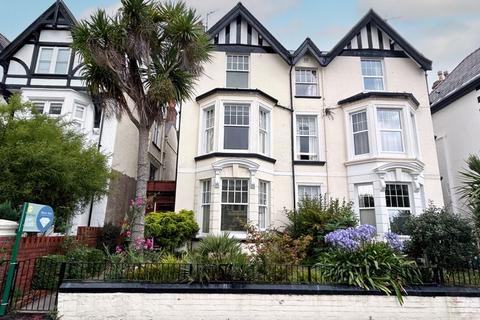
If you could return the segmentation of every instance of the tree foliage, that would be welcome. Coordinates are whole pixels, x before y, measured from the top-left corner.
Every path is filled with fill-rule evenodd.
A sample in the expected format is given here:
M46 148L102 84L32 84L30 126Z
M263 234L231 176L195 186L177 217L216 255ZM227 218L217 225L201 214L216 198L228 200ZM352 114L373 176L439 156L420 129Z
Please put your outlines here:
M146 238L153 237L156 245L160 245L161 248L172 251L185 243L185 242L194 238L199 229L198 225L195 220L193 211L182 210L178 213L174 212L154 212L147 215L145 219L145 234Z
M198 16L194 10L188 8L183 2L160 2L148 0L121 0L122 5L115 16L109 17L103 9L95 12L90 18L79 23L73 30L73 46L82 56L85 63L83 73L88 89L93 96L98 97L102 105L118 115L126 115L138 130L139 145L138 152L136 197L146 199L146 189L148 178L148 156L149 130L155 121L162 122L167 114L175 113L174 105L191 97L195 81L202 71L203 63L209 60L211 45ZM132 229L134 239L143 238L144 228L144 211L134 222Z
M467 169L459 173L461 174L462 180L462 185L459 190L462 197L466 202L472 216L474 222L477 234L477 240L480 240L480 158L476 155L471 155L466 159Z
M51 205L55 212L55 224L57 229L61 230L66 227L70 220L80 209L91 201L92 197L96 200L100 199L107 191L110 172L106 156L99 152L95 145L87 146L83 136L75 131L61 118L54 119L45 115L37 114L29 104L22 103L20 96L12 96L7 104L0 106L0 167L2 171L0 178L0 202L9 201L15 206L19 206L23 202L31 202Z
M473 233L473 229L468 219L447 211L447 210L434 207L429 207L421 215L412 217L409 223L410 239L407 243L407 251L411 257L422 258L426 257L427 263L434 264L445 268L456 266L470 260L476 254L475 239Z

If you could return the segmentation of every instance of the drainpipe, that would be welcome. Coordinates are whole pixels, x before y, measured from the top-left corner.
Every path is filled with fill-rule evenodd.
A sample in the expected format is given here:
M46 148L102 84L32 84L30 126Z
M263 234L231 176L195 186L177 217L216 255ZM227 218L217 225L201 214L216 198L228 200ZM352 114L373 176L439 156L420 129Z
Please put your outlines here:
M102 144L101 146L103 132L104 124L105 113L102 109L101 118L100 129L98 142L97 146L97 150L100 151ZM92 215L93 213L94 197L92 196L90 204L89 214L88 221L88 225L90 228L91 224Z
M177 141L176 156L175 175L175 199L178 186L177 180L178 178L178 170L179 156L180 136L181 130L182 110L182 103L180 103L179 111L178 114L179 120L179 124L177 132Z
M289 88L290 94L291 116L291 158L292 176L293 198L293 209L295 213L296 211L296 205L297 207L296 198L296 182L295 167L294 160L295 162L294 132L295 128L294 127L294 106L293 97L292 80L293 62L291 62L290 70L289 75Z
M323 113L322 117L323 119L324 141L325 162L326 178L326 194L327 200L330 196L331 192L330 193L329 176L329 172L328 168L329 164L329 161L327 161L328 150L327 147L327 139L326 120L326 116L327 118L326 111L325 95L324 80L324 68L320 65L321 71L321 83L322 101L322 105Z

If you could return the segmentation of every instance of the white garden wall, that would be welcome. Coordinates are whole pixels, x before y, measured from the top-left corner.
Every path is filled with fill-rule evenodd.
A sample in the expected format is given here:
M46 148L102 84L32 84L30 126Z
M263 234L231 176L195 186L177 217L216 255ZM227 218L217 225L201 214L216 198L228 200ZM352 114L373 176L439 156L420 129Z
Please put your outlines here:
M298 295L276 294L225 294L185 293L59 293L58 314L63 320L80 319L151 319L200 320L273 319L277 320L286 319L302 320L307 319L353 319L357 320L412 319L480 319L480 297L429 297L411 296L406 298L404 306L400 306L395 297L391 296L367 295Z

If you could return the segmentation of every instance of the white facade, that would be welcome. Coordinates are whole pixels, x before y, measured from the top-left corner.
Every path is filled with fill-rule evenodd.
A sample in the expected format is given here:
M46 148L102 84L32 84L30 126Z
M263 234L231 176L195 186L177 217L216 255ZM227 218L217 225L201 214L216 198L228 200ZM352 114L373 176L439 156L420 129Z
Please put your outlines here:
M88 94L81 76L82 70L82 62L80 57L71 50L72 35L70 31L75 19L62 1L57 1L18 37L0 53L0 93L6 98L13 93L20 92L25 100L32 102L38 111L54 117L61 117L67 121L71 121L76 130L84 134L87 144L96 145L108 158L109 164L116 177L111 181L108 195L99 201L81 209L74 218L72 230L76 230L75 226L103 226L105 222L121 223L128 207L128 201L133 198L136 178L138 131L126 116L118 120L115 116L108 116L102 113ZM164 125L152 132L149 156L152 164L159 171L152 175L152 180L174 180L177 142L175 126L166 130Z
M415 51L374 13L370 11L351 32L353 38L340 42L330 53L320 52L308 38L293 55L282 47L240 3L209 31L216 49L210 63L205 65L205 74L198 82L195 99L182 106L176 204L176 210L187 209L194 210L201 229L200 235L227 231L243 238L240 224L248 222L262 228L283 226L286 221L285 210L293 210L300 197L321 195L352 201L362 223L374 223L381 234L391 229L390 220L401 211L417 214L423 211L427 202L432 201L440 207L443 203L425 77L426 59ZM358 197L359 189L365 197ZM356 38L355 49L351 44Z

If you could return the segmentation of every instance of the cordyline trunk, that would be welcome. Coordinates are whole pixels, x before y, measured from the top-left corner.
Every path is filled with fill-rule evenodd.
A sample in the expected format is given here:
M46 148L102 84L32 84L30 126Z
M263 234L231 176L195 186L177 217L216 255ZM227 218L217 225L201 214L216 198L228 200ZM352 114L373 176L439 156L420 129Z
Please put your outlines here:
M144 221L146 204L147 194L148 172L148 155L149 133L149 127L145 125L140 125L138 129L139 137L137 170L136 197L137 201L141 201L140 211L134 216L132 230L133 244L136 239L144 239Z

